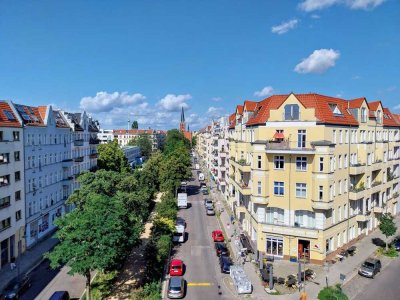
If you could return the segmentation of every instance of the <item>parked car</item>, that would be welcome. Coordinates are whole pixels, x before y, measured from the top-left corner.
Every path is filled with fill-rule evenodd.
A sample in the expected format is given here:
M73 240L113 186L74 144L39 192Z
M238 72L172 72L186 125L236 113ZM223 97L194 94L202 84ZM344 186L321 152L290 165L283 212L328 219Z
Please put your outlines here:
M358 274L365 277L374 278L375 275L379 272L380 272L381 266L381 262L379 259L375 259L369 258L363 263L358 271Z
M12 279L4 289L3 292L4 299L18 299L32 284L31 285L31 280L29 276L25 276L20 279L16 278Z
M167 291L168 298L173 299L183 298L185 293L185 282L183 277L172 277L169 279L168 288L168 293Z
M186 227L186 221L182 218L181 217L177 217L176 224L178 226L180 225Z
M183 261L179 259L172 259L170 265L170 267L169 272L170 276L182 276L183 274Z
M209 195L208 190L206 189L202 189L201 192L203 195Z
M216 230L212 232L212 237L214 242L224 242L224 238L223 233L221 230Z
M48 299L51 300L70 300L69 292L67 291L58 291L54 292L52 296Z
M213 207L213 201L206 198L205 200L204 198L204 204L206 208Z
M215 215L215 211L213 206L209 207L206 207L206 214L209 215Z
M220 255L224 256L225 254L225 256L229 254L228 250L225 244L221 242L217 242L213 245L215 245L215 248L217 256L222 256Z
M232 264L232 263L231 259L227 256L222 255L219 257L219 261L221 272L224 273L230 273L230 268Z
M400 251L400 238L396 238L393 242L392 245L397 251Z

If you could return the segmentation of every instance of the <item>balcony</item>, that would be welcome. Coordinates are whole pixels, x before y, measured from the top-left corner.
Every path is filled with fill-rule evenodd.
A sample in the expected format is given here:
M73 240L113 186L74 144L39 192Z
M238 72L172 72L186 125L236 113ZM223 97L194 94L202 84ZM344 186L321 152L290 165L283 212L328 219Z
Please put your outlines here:
M230 178L232 183L235 185L236 190L240 192L241 194L246 196L247 195L251 195L251 189L248 185L248 184L242 181L243 182L238 183L232 175Z
M380 191L381 190L381 186L382 182L380 181L374 181L371 185L370 193L372 194Z
M219 153L220 158L221 157L226 157L227 156L227 152L221 151Z
M362 187L360 188L350 189L349 192L349 199L355 201L360 199L364 197L366 192L364 187Z
M310 147L297 147L297 142L290 142L287 140L283 140L285 141L267 141L265 151L266 149L266 153L287 154L315 154L315 149L311 144Z
M318 230L316 229L310 228L306 228L291 226L280 225L268 224L264 224L263 227L262 231L268 233L280 235L284 235L300 237L305 238L311 238L315 239L318 238Z
M333 205L333 200L329 201L320 201L312 200L312 208L318 210L328 210L332 209Z
M82 139L77 139L79 140L74 140L74 146L83 146L84 142L84 140Z
M100 142L100 140L96 138L91 138L90 137L89 144L93 145L101 143Z
M251 201L255 204L259 204L268 205L269 201L269 198L268 197L256 196L251 196Z
M356 215L356 221L359 222L366 222L367 220L367 215L362 213L358 213L360 214Z
M89 158L92 159L98 158L98 153L93 153L89 155Z
M372 171L381 170L383 166L382 160L376 160L372 165L371 167Z
M231 156L231 164L236 168L243 172L251 172L251 170L250 163L247 163L245 159L241 159L237 161L235 161Z
M73 177L71 176L66 176L61 180L65 181L69 181L73 180Z
M383 208L381 207L376 206L372 208L372 210L374 213L381 214L383 212Z
M357 164L350 164L350 175L357 175L365 173L366 167L365 163L359 163Z
M73 159L75 163L76 162L83 162L84 161L84 157L82 156L78 157L77 157Z

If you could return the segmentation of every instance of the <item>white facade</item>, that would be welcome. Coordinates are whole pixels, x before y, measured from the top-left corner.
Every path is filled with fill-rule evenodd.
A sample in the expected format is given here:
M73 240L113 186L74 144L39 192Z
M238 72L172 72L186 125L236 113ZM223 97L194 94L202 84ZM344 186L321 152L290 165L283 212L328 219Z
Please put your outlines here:
M99 129L99 133L98 131L97 135L98 140L99 138L100 144L106 144L113 141L114 139L114 137L113 130Z
M15 121L14 127L8 127L0 121L0 268L11 261L11 258L16 257L25 250L25 246L23 238L25 225L24 187L23 136L21 125L16 114L13 114ZM2 119L1 115L4 110L12 112L12 109L4 102L0 102L0 120Z
M138 129L133 129L129 130L113 130L114 138L118 143L121 147L126 146L129 142L134 140L140 136L141 135L145 134L149 136L152 143L152 151L154 151L162 148L164 143L166 134L163 131L150 129L146 130Z
M142 160L141 151L139 147L137 146L125 146L120 148L123 150L125 156L127 159L130 166L133 167L137 165L141 165L143 161Z
M43 238L55 229L54 220L65 213L65 201L72 192L72 178L70 173L70 169L72 165L71 154L71 130L65 120L58 111L53 111L51 106L35 108L19 105L15 106L24 122L24 149L25 171L25 192L26 214L26 244L28 248L32 246L39 240ZM27 117L30 121L26 121Z

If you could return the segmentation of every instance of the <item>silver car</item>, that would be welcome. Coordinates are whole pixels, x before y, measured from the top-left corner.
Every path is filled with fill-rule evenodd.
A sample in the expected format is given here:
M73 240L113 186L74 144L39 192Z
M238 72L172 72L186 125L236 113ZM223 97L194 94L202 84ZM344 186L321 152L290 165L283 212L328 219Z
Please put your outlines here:
M209 215L215 215L215 211L213 206L208 206L210 207L206 207L206 214Z
M185 281L183 277L174 277L176 276L169 278L168 289L168 298L173 299L177 299L182 298L184 297L185 289Z

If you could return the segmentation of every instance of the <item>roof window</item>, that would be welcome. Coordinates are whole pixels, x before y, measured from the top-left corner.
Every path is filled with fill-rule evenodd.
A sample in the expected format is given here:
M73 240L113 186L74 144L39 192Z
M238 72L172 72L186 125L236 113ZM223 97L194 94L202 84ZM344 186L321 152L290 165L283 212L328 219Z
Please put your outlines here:
M329 104L330 108L332 111L334 115L338 116L342 116L343 114L340 110L337 104Z

